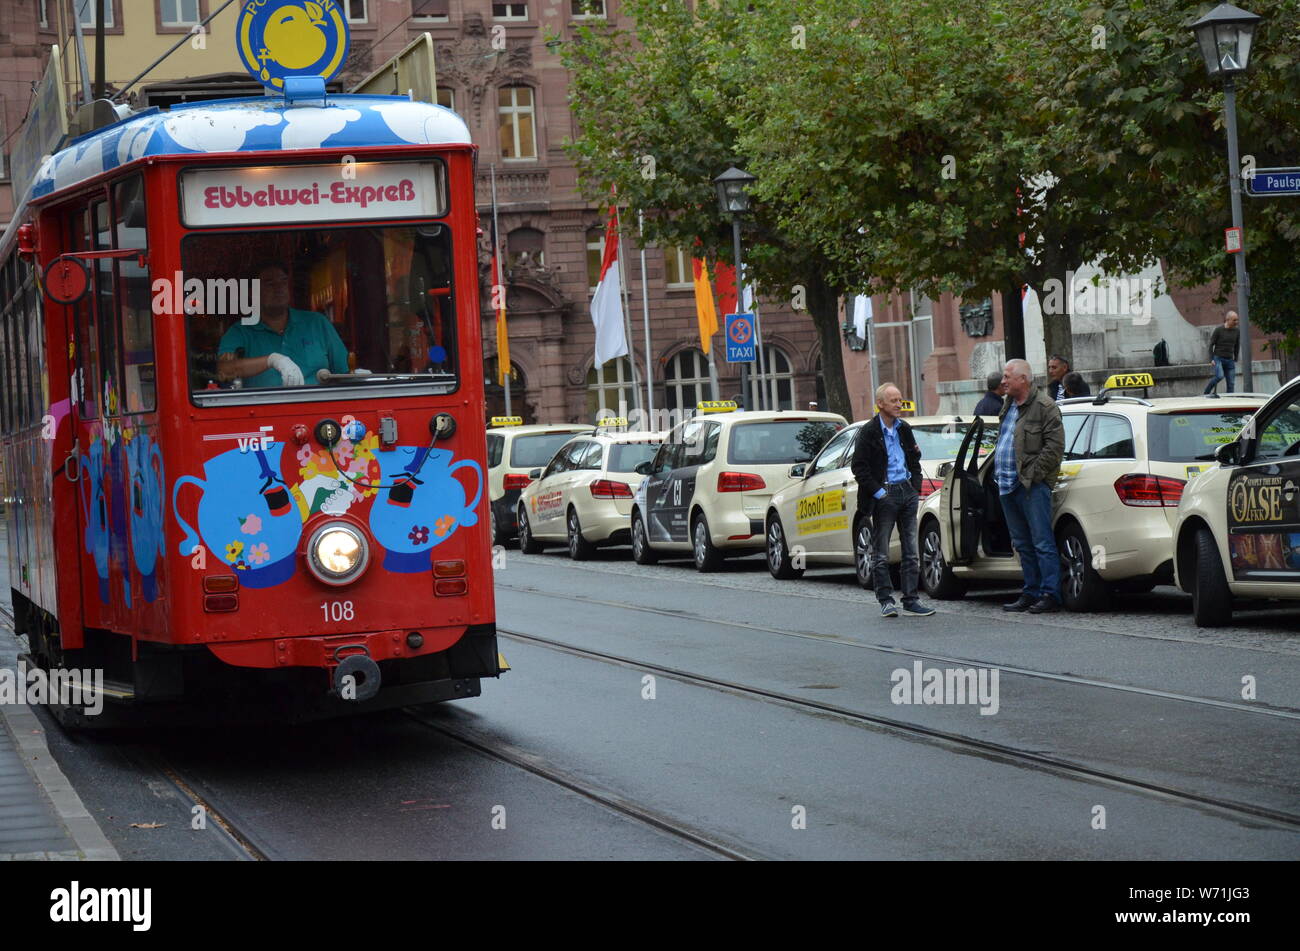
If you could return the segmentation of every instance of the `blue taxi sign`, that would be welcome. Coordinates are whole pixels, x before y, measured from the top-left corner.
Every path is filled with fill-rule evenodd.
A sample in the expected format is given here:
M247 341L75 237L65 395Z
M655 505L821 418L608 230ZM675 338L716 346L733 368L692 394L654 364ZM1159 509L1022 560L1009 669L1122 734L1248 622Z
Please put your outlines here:
M345 13L339 0L249 0L241 8L235 27L236 47L246 70L263 85L278 91L284 91L286 78L317 76L327 81L343 67L349 48L349 32Z
M726 354L726 363L755 362L754 319L753 313L735 313L726 315L725 322Z

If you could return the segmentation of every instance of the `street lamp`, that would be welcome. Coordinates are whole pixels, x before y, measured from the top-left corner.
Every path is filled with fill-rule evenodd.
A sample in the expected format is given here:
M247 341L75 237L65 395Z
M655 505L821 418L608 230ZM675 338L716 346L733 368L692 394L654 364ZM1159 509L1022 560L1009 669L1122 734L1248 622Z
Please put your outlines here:
M732 217L736 299L737 313L743 308L741 284L741 251L740 218L751 210L749 187L757 180L755 176L731 166L713 180L717 191L719 211ZM761 337L757 319L755 314L755 347L760 379L762 375L762 360ZM741 380L742 392L748 400L749 383L746 364L741 365ZM760 386L758 400L754 408L762 408L763 394ZM712 348L709 355L712 361Z
M1233 225L1239 235L1243 235L1242 226L1241 187L1235 100L1235 77L1248 69L1255 30L1261 17L1227 3L1217 6L1190 27L1197 38L1210 78L1222 78L1224 84L1231 205ZM1235 253L1235 260L1241 352L1244 363L1243 383L1246 391L1254 390L1250 341L1248 305L1249 287L1243 238L1241 249Z

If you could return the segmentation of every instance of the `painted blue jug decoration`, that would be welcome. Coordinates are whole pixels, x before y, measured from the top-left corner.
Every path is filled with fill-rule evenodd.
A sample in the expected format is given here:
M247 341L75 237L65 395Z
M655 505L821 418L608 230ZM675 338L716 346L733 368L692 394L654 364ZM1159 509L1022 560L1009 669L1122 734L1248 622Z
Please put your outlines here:
M94 439L90 445L88 453L80 454L79 492L83 516L84 545L87 553L93 555L98 581L98 590L100 601L106 605L109 601L108 569L109 565L109 537L107 503L104 484L104 445L101 439Z
M285 484L268 462L267 455L278 461L285 443L270 442L267 449L231 449L204 462L204 479L183 475L174 483L172 505L185 536L178 553L192 556L201 536L209 552L238 571L241 586L261 588L277 585L289 579L296 571L296 551L302 530L302 520ZM199 487L203 493L198 506L198 533L186 522L176 502L181 488L188 483Z
M131 550L135 570L140 573L143 596L147 602L153 602L157 595L156 561L164 552L163 515L163 488L165 481L161 449L146 433L139 433L126 444L130 492L129 498Z
M481 467L471 459L452 463L452 452L426 447L400 446L390 451L378 451L375 455L381 467L383 487L374 499L370 511L370 531L385 551L384 567L388 570L405 573L428 571L432 568L429 553L433 547L450 537L459 525L471 526L477 522L476 510L482 494L483 476ZM472 468L476 479L473 500L467 503L464 484L453 473L462 468Z

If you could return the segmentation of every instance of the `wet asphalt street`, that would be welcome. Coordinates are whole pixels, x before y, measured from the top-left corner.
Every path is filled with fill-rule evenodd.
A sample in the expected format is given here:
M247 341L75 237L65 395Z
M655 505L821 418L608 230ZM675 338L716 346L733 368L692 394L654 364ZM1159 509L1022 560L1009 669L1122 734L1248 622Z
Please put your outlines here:
M1168 588L1120 599L1110 615L1005 616L998 606L1007 592L976 591L960 602L937 603L934 618L880 619L872 595L855 587L851 570L813 569L801 582L771 580L760 557L732 561L719 574L699 575L684 561L639 568L620 548L576 564L557 550L527 557L510 550L496 580L500 647L513 669L470 701L306 726L68 735L46 718L52 753L124 858L491 859L897 858L1294 859L1300 850L1300 612L1267 605L1238 613L1236 628L1199 633L1191 623L1188 598ZM972 670L970 696L924 694L928 671ZM1253 678L1256 699L1243 699L1243 678ZM4 634L0 662L17 646Z

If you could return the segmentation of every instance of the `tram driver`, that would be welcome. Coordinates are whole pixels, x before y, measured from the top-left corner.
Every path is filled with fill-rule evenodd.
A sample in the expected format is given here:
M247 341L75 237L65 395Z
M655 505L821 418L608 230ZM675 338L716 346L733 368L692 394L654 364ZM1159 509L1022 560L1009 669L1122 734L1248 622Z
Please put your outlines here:
M237 322L224 333L218 345L217 375L223 380L243 379L247 387L316 385L320 369L339 374L350 372L348 352L336 329L324 314L290 307L290 280L287 270L279 264L269 264L259 271L260 314L258 322L250 325Z

